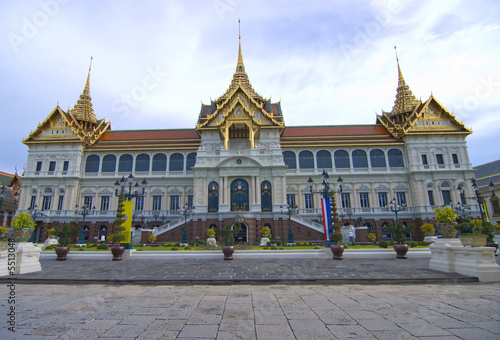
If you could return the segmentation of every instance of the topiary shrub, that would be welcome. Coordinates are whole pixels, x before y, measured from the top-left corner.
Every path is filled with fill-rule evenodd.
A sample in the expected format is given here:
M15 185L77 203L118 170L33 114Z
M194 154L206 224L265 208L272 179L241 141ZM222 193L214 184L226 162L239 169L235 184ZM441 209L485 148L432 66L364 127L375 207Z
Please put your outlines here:
M417 242L412 241L412 242L409 243L409 245L411 248L416 247L418 246Z
M384 240L378 242L378 246L382 248L387 248L388 246L388 242Z
M108 250L108 245L105 243L100 243L97 247L98 250Z

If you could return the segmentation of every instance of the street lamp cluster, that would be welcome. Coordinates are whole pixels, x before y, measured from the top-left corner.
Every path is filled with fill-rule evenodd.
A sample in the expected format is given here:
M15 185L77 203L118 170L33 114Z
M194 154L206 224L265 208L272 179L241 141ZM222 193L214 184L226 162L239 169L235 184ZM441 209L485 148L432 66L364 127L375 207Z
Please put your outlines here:
M136 198L144 195L146 188L148 184L145 178L139 185L138 181L133 185L134 176L131 173L126 179L123 175L120 180L117 180L114 184L116 188L115 195L119 197L122 192L124 195L124 199L129 201L133 198ZM128 185L128 193L124 191ZM132 189L133 187L135 190L132 194ZM142 192L139 192L139 189L142 189Z
M310 193L318 193L323 195L323 198L329 198L329 193L330 189L329 182L329 177L328 173L324 170L323 169L322 176L322 180L323 190L317 192L313 192L312 187L314 182L312 178L310 176L308 180L309 181L307 181ZM341 177L339 176L337 180L337 184L339 185L339 193L342 193L342 189L343 181Z
M396 225L398 222L398 212L399 212L407 210L407 206L406 206L405 202L403 202L399 203L396 199L397 198L393 198L389 203L391 212L395 213L395 215Z
M471 182L475 196L471 197L464 197L465 190L462 186L458 186L457 190L458 190L461 196L461 197L476 200L479 207L480 214L481 218L483 221L485 217L483 211L482 198L483 198L480 194L476 179L472 177ZM495 186L491 179L490 182L488 186L491 192L491 197L495 196ZM465 218L465 207L464 209L463 215ZM465 202L462 202L462 206L463 204Z

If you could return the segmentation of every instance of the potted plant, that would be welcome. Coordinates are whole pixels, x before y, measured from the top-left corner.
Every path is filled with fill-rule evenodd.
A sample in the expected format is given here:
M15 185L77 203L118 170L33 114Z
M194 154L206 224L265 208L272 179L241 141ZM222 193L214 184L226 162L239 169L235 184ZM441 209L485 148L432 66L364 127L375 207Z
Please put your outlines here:
M238 223L239 224L231 224L224 227L216 227L214 228L217 235L221 236L223 245L222 250L224 254L224 260L233 260L232 255L234 252L234 243L235 239L234 238L239 232L242 226Z
M370 241L370 242L375 243L376 237L376 235L372 233L369 233L367 236Z
M207 244L212 247L215 247L216 245L215 235L215 231L211 228L210 227L207 231Z
M425 234L425 236L434 236L435 229L433 225L434 224L428 223L424 223L420 228Z
M48 238L51 239L55 239L56 236L55 235L56 229L52 227L53 228L51 228L47 230Z
M264 226L261 231L262 237L265 238L269 238L269 235L270 237L271 232L270 228L266 226Z
M332 233L330 233L330 239L331 243L330 248L332 252L334 261L335 260L343 260L344 245L340 244L341 243L343 239L343 235L340 231L336 230L336 232Z
M408 251L408 246L409 245L405 244L406 240L406 235L411 233L414 229L414 225L412 224L405 225L403 222L398 222L395 227L389 224L384 227L384 230L388 233L392 234L394 239L395 243L393 247L397 254L397 259L407 259L406 255Z
M491 226L491 231L489 231L487 225L489 222L478 220L471 221L468 219L463 219L463 222L456 227L461 231L461 235L458 236L463 246L480 247L486 246L488 236L482 233L484 225L484 231L492 234L493 229Z
M456 224L456 220L458 216L456 214L452 208L448 207L438 207L433 210L436 212L435 222L436 220L436 226L438 230L444 238L455 238L457 233Z
M118 199L118 204L115 217L114 226L114 233L107 238L112 242L111 250L112 256L112 261L118 261L122 260L122 256L125 250L125 247L121 246L120 247L120 243L125 240L126 236L122 233L127 229L122 225L126 222L124 210L124 196L122 191Z
M61 230L56 230L54 233L57 238L58 236L58 242L59 246L56 246L55 249L57 256L56 260L63 261L67 259L67 254L69 253L70 249L69 245L71 244L73 238L79 234L80 229L77 227L72 227L70 228L68 224L65 224Z
M16 215L12 221L12 226L14 230L14 237L17 242L25 242L30 239L35 227L36 227L36 223L28 212L23 212Z

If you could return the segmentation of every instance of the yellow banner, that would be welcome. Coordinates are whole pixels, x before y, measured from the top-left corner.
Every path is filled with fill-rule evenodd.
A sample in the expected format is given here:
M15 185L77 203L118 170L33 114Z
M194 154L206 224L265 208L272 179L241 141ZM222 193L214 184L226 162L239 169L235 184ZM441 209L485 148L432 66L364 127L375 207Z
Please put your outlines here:
M123 202L124 206L125 222L121 225L126 228L121 234L125 235L125 240L121 242L124 243L131 243L131 236L132 216L132 210L133 204L132 206L132 201L125 201Z

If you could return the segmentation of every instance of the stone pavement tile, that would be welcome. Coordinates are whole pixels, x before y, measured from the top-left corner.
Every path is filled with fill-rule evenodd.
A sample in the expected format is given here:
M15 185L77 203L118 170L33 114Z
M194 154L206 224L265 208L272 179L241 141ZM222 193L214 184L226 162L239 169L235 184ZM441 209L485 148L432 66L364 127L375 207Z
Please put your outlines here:
M369 332L372 333L377 339L392 340L414 340L423 339L430 340L430 338L419 338L412 335L404 330L400 329L398 330L391 330L373 331Z
M122 310L110 310L106 311L100 311L92 314L91 318L96 320L101 319L105 320L110 319L120 319L120 320L126 317L132 313L134 311Z
M186 325L196 325L194 324L203 325L219 325L221 321L222 317L222 315L215 315L197 314L193 313L186 322Z
M482 322L472 322L473 325L477 327L481 328L493 333L500 334L500 322L498 321L484 321Z
M425 321L418 317L414 314L403 311L400 311L396 314L385 314L384 313L383 318L397 324L402 323L408 323L411 319L411 322L423 322ZM397 311L393 308L392 311L394 313Z
M288 325L256 325L256 329L257 339L295 339L295 338L291 329Z
M113 337L119 338L124 337L131 337L133 338L139 336L144 330L145 326L139 325L121 325L119 324L114 326L104 333L104 334L100 336L104 338Z
M48 323L44 325L33 329L32 329L25 333L27 335L35 335L50 336L54 336L63 334L68 331L71 327L68 325L63 324L59 323Z
M370 320L383 320L384 318L383 316L378 313L371 311L346 311L347 314L353 318L357 320L363 319Z
M329 330L325 328L326 329L321 329L315 330L311 329L301 330L294 330L293 332L296 339L301 340L332 340L337 339Z
M186 320L168 320L164 319L162 320L159 319L155 320L150 324L146 327L145 331L181 331L184 326L186 322Z
M132 313L132 315L159 315L167 309L164 307L141 307Z
M194 309L192 314L209 315L222 315L224 311L224 305L220 306L210 306L206 305L203 307L199 306Z
M362 326L369 331L373 331L392 330L400 330L400 328L394 323L386 320L372 319L356 319L357 322Z
M347 338L373 338L372 334L365 329L361 326L357 325L328 325L327 327L332 333L336 337L340 339Z
M290 328L291 326L293 332L301 330L326 330L325 324L321 321L317 319L291 319L289 320Z
M19 340L50 340L57 339L60 337L58 336L53 336L55 335L50 336L36 335L31 335L25 334L23 335L14 339Z
M321 309L314 307L311 308L315 308L315 312L322 322L328 325L350 325L357 324L357 322L345 312L335 310Z
M287 319L312 319L317 317L313 310L312 310L308 307L301 307L295 308L287 307L283 307L283 311Z
M61 335L62 336L57 339L65 340L76 339L85 339L87 340L98 339L100 335L104 333L106 331L102 330L82 329L80 329L74 328Z
M216 338L218 329L218 325L185 325L179 334L177 338Z
M281 309L276 308L254 307L255 320L255 324L287 324L288 322L286 317Z
M254 314L253 310L230 310L226 309L222 315L223 319L252 319L254 318Z
M471 327L471 323L462 321L455 318L450 317L444 314L436 312L432 310L423 309L416 314L416 316L423 320L433 324L439 327L444 329L451 328L466 328ZM460 319L467 319L468 312L464 311L464 313L460 317ZM415 322L412 317L412 322Z
M235 330L231 331L218 331L216 340L256 340L256 337L255 332L240 331Z
M23 335L26 332L30 330L31 329L15 329L15 332L9 331L6 326L2 325L3 327L0 328L0 339L5 340L21 339Z
M404 329L413 335L418 337L437 336L447 336L452 334L447 331L440 328L430 323L426 322L422 323L421 321L417 323L400 323L397 325Z
M471 339L492 340L497 340L499 339L499 335L490 332L480 328L457 328L455 329L448 329L449 332L463 339Z
M123 325L142 325L146 327L148 325L153 322L156 318L156 316L152 315L130 315L126 317L118 324Z
M255 327L254 320L252 319L241 320L235 319L222 319L222 320L219 327L219 331L240 331L244 332L255 333Z
M164 340L162 339L168 340L173 339L177 339L178 331L144 331L135 339L138 340Z
M84 329L103 330L107 330L109 329L120 322L121 320L114 319L112 320L104 320L100 319L100 320L91 319L75 327L75 329Z
M193 312L190 310L173 310L167 309L157 318L162 318L170 320L187 320Z

